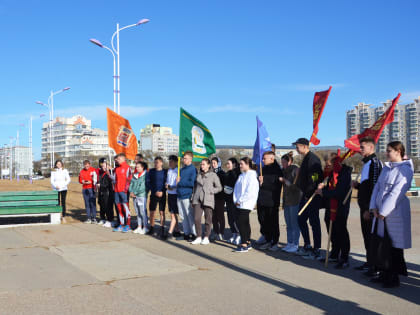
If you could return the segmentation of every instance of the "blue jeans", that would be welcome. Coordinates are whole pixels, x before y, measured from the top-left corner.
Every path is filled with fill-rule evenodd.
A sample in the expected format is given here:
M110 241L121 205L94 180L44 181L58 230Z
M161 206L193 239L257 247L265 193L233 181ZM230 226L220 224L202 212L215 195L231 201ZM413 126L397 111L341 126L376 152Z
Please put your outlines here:
M94 190L92 188L90 189L83 189L82 192L85 204L85 206L87 214L87 218L92 220L95 219L96 219L96 198Z
M298 220L299 204L296 205L290 206L285 206L284 209L284 217L286 222L287 228L287 243L299 246L300 230Z
M319 215L319 211L321 199L320 195L316 195L308 206L303 213L299 216L298 220L300 229L303 237L305 246L310 246L310 240L309 231L307 223L308 218L312 228L314 243L314 248L317 249L321 248L321 229ZM300 209L307 203L307 199L303 197L300 203L299 208Z

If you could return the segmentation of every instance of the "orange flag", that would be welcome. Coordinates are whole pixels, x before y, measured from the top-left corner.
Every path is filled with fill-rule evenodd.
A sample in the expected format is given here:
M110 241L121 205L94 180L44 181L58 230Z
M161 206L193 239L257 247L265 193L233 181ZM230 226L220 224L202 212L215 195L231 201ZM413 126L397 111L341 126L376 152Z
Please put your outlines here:
M108 108L107 109L107 114L108 136L108 143L110 148L114 149L117 154L121 153L125 153L128 159L133 160L135 159L135 155L138 153L138 149L137 140L135 134L131 128L129 121L124 118Z

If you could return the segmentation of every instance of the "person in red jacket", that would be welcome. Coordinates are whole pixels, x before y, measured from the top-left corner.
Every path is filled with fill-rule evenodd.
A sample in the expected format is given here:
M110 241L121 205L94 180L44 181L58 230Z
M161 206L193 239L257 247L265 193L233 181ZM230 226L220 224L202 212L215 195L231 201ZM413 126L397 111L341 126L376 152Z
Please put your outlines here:
M82 188L82 192L85 204L87 215L87 219L84 223L90 223L94 224L97 223L96 218L96 205L95 186L97 182L97 174L95 169L91 165L89 160L85 160L83 163L84 167L79 174L79 183L83 185Z
M129 201L127 193L131 181L132 175L132 171L130 167L126 161L126 157L124 153L118 154L116 159L118 163L118 167L115 168L115 185L114 183L115 201L118 209L120 220L120 225L112 231L119 232L128 232L132 229L130 227L131 219L129 205Z

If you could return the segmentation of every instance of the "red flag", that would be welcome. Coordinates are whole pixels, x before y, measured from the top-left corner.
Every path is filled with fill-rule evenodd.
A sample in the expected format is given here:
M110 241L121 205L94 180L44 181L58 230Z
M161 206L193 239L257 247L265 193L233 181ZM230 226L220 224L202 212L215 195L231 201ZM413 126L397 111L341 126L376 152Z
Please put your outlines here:
M378 140L385 126L390 123L394 120L394 113L395 107L401 95L400 93L394 98L391 105L378 119L371 127L365 129L362 134L355 135L349 139L345 140L345 147L356 152L360 152L360 145L359 140L365 137L370 137L375 140L375 144Z
M125 153L128 159L134 160L138 150L137 141L136 137L130 125L129 121L124 118L108 108L107 109L108 135L108 142L110 147L114 149L116 153Z
M314 96L313 107L313 132L311 136L310 141L312 144L317 145L320 143L320 140L316 137L319 129L318 126L321 117L332 87L330 86L328 90L320 92L316 92Z

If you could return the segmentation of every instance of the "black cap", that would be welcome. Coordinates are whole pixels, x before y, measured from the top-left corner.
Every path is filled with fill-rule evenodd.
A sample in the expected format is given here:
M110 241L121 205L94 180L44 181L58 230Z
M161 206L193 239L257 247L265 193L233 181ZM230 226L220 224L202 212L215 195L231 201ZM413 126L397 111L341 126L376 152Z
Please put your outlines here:
M101 164L105 162L106 162L106 158L100 158L99 160L99 164Z
M300 138L296 140L297 141L291 144L293 145L300 144L304 145L308 145L309 147L309 140L305 138Z

